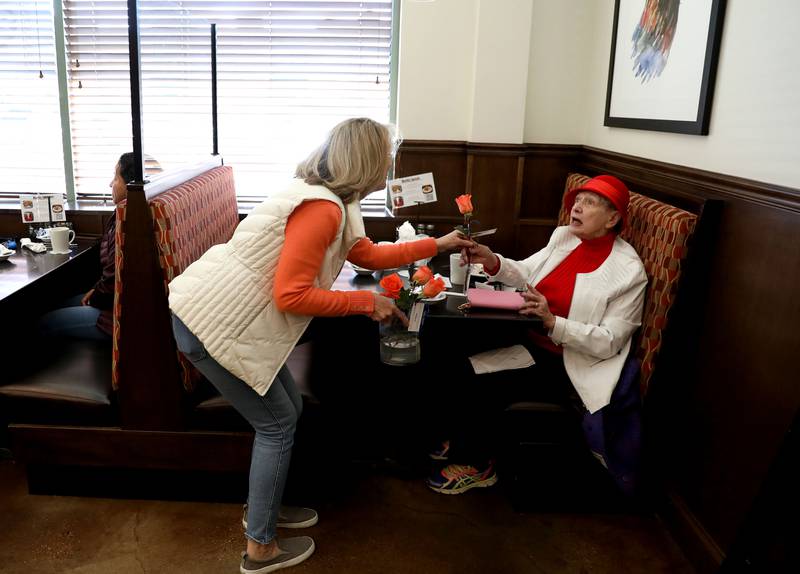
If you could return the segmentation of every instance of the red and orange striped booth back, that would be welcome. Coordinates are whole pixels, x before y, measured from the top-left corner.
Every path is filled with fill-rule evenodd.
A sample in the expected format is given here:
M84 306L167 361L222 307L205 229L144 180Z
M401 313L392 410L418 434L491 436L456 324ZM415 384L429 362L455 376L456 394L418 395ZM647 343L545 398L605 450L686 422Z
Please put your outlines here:
M656 359L661 347L663 332L667 324L670 309L673 305L688 250L688 244L697 224L697 215L639 194L631 192L628 214L629 224L620 236L633 246L643 262L648 280L642 324L635 355L642 361L640 385L642 396L646 394ZM565 194L591 179L585 175L573 173L566 179ZM559 217L559 225L566 225L569 221L569 214L562 205Z
M238 223L238 210L232 168L228 166L220 166L209 170L155 197L149 201L159 259L163 274L165 292L168 292L168 283L202 255L212 246L229 241ZM124 288L121 279L121 271L124 264L122 253L124 242L123 224L127 208L123 201L117 208L116 241L116 268L113 341L112 382L114 389L118 387L118 368L121 312L120 295ZM191 391L200 375L179 352L184 388Z

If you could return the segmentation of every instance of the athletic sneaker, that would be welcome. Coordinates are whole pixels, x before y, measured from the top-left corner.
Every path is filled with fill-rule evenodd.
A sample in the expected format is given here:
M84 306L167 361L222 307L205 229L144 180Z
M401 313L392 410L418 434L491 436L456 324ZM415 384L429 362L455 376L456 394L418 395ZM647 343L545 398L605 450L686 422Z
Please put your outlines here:
M318 515L316 511L310 508L286 506L282 505L279 511L277 527L284 528L305 528L315 525L318 521ZM247 530L247 503L243 508L242 525Z
M443 468L440 472L435 474L427 479L427 485L433 490L439 493L446 494L460 494L472 488L481 487L488 487L494 485L497 481L497 476L494 467L493 461L491 461L486 469L481 471L473 466L450 464Z
M450 447L450 440L445 440L447 441L443 441L439 447L428 454L430 459L440 461L444 461L448 460L448 458Z
M278 539L278 545L281 552L275 557L266 561L257 561L250 558L246 553L242 553L242 560L240 566L240 574L264 574L296 565L304 561L314 553L315 548L315 544L312 538L304 536L302 537L284 538Z

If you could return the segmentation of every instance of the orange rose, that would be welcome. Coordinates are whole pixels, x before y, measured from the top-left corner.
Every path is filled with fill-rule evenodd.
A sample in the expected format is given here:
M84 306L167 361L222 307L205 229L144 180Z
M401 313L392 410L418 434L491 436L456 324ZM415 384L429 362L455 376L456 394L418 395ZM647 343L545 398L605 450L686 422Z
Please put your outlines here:
M438 278L434 278L427 282L423 288L423 296L429 298L434 297L440 293L445 289L445 281L440 277Z
M471 194L465 194L458 196L455 200L458 206L460 213L464 215L469 215L473 212L473 208L471 200Z
M392 274L381 279L379 285L386 291L381 295L394 299L398 299L400 295L400 291L403 287L403 280L396 274Z
M427 266L420 266L416 271L412 277L412 281L417 283L423 285L427 283L433 278L433 273L431 269Z

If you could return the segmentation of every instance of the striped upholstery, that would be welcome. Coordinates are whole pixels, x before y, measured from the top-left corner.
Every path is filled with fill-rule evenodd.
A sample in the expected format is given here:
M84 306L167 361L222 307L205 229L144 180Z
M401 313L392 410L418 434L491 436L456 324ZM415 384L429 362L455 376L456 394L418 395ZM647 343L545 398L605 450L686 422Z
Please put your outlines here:
M663 331L668 323L668 313L674 301L684 262L687 255L687 245L695 229L697 216L686 211L636 193L631 192L628 215L630 224L620 235L633 246L643 261L648 280L643 318L636 355L642 362L640 385L643 397L646 393L661 344ZM565 193L580 186L590 178L580 174L568 174ZM562 204L558 225L566 225L570 219Z
M112 389L118 390L118 374L119 352L121 304L120 304L123 287L122 280L123 257L124 237L123 231L126 214L126 201L122 201L116 208L115 251L115 278L113 311L112 354Z
M232 167L220 165L157 196L149 202L153 219L155 238L159 253L159 261L163 271L165 292L170 281L212 246L229 240L239 221ZM119 322L121 311L119 295L123 288L120 274L123 265L122 248L124 237L121 226L126 214L124 201L117 209L117 237L112 382L116 390L118 383L118 344L120 335ZM182 354L177 353L182 367L184 388L191 391L200 374L185 360Z

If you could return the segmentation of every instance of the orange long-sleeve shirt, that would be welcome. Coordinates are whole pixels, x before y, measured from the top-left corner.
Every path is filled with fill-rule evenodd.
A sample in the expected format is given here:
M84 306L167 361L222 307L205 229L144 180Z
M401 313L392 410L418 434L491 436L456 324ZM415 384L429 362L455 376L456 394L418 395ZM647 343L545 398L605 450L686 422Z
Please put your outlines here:
M278 262L273 289L273 299L279 310L294 314L320 316L340 316L356 314L371 314L374 309L374 299L371 291L334 291L315 287L314 282L317 277L327 249L335 238L341 221L342 213L335 203L324 200L306 201L296 208L289 218L285 230L285 242ZM349 252L347 259L358 266L373 269L381 269L398 267L416 260L434 256L438 251L434 238L392 245L377 246L367 238L362 238Z

